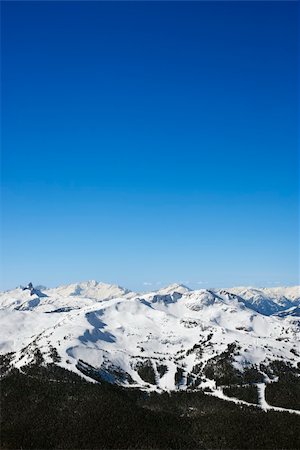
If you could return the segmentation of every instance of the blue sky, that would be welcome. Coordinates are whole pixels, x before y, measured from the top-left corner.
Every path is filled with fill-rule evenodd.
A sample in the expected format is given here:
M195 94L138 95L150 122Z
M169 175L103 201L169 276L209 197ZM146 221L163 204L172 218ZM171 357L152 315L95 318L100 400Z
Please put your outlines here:
M2 2L2 123L3 127L2 174L2 290L30 281L51 286L80 280L93 279L117 283L139 291L178 281L194 287L245 285L298 284L298 147L297 124L297 2Z

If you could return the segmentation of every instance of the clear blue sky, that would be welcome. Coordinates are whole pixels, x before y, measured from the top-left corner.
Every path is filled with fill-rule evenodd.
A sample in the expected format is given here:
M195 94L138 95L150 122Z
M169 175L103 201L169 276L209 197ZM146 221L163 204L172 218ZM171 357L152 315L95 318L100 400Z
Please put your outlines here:
M113 282L138 290L150 288L176 281L188 283L191 287L294 284L298 283L298 162L297 150L297 2L2 2L2 80L3 84L2 223L3 274L1 287L5 289L30 281L51 286L62 283L91 279Z

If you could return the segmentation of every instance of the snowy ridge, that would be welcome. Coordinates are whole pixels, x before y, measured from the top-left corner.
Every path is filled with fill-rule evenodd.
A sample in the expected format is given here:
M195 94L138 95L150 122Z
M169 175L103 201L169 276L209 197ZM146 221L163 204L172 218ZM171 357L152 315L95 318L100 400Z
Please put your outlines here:
M292 287L258 288L247 287L249 288L242 287L232 288L227 291L240 297L247 306L261 313L268 315L300 304L300 286L294 286Z
M195 389L208 387L214 390L226 375L242 381L245 372L252 370L262 383L273 374L272 362L282 362L290 371L299 372L300 360L299 342L300 322L297 312L300 301L299 287L267 289L241 288L210 290L202 289L194 291L182 285L171 285L156 292L138 295L121 287L90 281L36 292L19 289L0 293L0 354L11 353L11 365L20 368L35 361L38 353L42 363L55 363L91 379L104 380L124 386L153 390Z

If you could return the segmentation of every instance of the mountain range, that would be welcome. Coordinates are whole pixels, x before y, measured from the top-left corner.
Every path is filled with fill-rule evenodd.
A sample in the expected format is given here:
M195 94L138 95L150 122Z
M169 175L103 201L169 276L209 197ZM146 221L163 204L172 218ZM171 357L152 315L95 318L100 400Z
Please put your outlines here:
M19 288L0 293L0 352L5 358L7 371L14 367L20 370L31 364L55 364L78 374L91 381L106 381L120 386L160 392L178 390L205 389L220 396L219 386L253 383L265 383L276 381L282 373L300 376L300 362L299 336L300 328L300 286L271 288L238 287L229 289L208 289L192 290L183 285L173 284L157 291L138 294L122 287L94 281L88 281L54 288L32 287Z

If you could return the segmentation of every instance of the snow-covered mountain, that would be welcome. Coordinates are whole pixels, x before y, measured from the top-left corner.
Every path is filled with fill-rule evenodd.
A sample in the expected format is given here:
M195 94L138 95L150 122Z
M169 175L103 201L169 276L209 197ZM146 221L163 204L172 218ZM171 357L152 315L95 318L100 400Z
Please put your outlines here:
M18 289L0 293L0 354L8 354L11 367L21 368L35 361L41 363L54 363L92 379L103 379L116 384L147 389L166 390L208 387L214 389L216 384L227 384L235 382L259 381L277 377L279 369L299 374L300 360L299 338L300 326L299 314L300 294L299 287L266 289L246 288L192 290L182 285L174 284L155 292L137 294L120 287L94 281L89 281L50 289Z
M36 310L45 312L78 309L84 306L92 305L96 302L104 301L119 297L130 298L136 296L137 294L129 290L116 285L90 280L90 281L66 285L55 288L41 290L36 288L31 291L26 288L17 288L13 290L0 293L0 309L6 308L10 309L27 310Z
M298 285L293 287L259 288L261 289L249 287L248 288L240 287L229 289L230 292L239 296L244 304L250 308L263 314L269 315L300 304L300 290Z

